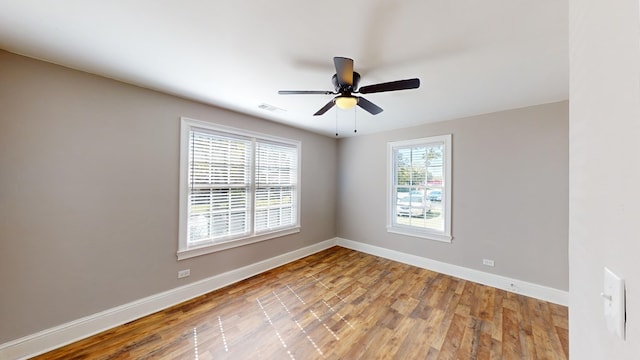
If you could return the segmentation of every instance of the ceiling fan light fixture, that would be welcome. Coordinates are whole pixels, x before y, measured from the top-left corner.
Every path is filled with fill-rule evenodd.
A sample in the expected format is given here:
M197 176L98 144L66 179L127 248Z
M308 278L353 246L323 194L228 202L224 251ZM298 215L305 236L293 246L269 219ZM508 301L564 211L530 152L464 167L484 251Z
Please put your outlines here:
M340 109L347 110L353 108L358 103L358 99L356 97L350 96L340 96L335 99L336 106L337 105Z

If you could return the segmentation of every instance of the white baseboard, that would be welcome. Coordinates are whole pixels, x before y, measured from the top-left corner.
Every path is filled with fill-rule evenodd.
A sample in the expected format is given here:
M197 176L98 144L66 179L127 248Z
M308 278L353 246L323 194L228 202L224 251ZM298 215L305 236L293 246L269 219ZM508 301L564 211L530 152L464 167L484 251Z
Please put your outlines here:
M126 304L85 317L18 339L0 345L0 359L25 359L54 349L153 313L250 277L336 245L336 239L330 239L325 241L281 255L237 269L157 294Z
M460 278L566 306L568 302L568 292L560 290L446 263L367 244L340 238L334 238L253 264L157 294L82 318L15 340L0 345L0 359L24 359L37 355L142 317L250 277L336 245Z
M426 269L501 289L546 301L566 306L568 305L568 292L524 281L484 272L413 255L346 239L336 238L336 245L377 256Z

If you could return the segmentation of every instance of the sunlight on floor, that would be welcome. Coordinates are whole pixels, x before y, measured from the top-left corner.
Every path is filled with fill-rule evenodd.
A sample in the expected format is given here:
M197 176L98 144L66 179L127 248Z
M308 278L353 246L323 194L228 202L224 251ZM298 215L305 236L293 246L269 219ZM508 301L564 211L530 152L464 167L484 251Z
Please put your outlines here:
M199 359L198 352L198 343L197 332L197 328L195 327L193 328L194 346L194 360L198 360Z

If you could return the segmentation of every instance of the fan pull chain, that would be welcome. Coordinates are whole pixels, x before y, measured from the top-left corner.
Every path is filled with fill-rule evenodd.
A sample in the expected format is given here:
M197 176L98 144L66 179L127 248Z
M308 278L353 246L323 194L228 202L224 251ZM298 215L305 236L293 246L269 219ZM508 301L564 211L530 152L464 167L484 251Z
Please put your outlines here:
M338 111L337 109L334 111L336 115L335 118L335 124L336 130L335 135L337 138L339 134L338 133Z
M357 133L357 113L355 105L354 108L354 133Z

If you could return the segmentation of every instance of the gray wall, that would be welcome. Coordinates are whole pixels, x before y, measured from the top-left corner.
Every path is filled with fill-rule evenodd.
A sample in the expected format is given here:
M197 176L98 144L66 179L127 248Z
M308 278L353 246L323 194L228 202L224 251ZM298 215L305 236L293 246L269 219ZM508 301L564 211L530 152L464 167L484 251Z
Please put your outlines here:
M325 240L335 237L337 146L336 140L84 73L0 51L0 344L85 316ZM186 116L302 141L302 186L301 233L178 262L176 258L178 236L179 116ZM177 270L191 268L190 278L176 280Z
M570 277L571 289L569 298L570 354L574 359L640 359L640 238L638 205L640 201L640 171L638 156L640 152L640 23L638 1L583 0L570 0L570 80L570 158ZM626 281L627 321L627 340L620 339L608 332L603 313L603 269L605 265ZM597 197L597 207L592 206Z
M338 231L339 237L399 251L469 268L501 275L562 290L568 290L568 101L449 121L365 136L341 139L339 143L340 162L339 166ZM387 142L451 133L453 146L452 233L454 238L452 244L394 234L386 232L387 165L386 160ZM494 259L495 268L482 266L482 258Z
M0 51L0 344L104 310L338 236L450 263L567 290L568 146L568 103L563 102L339 140L311 133ZM177 262L179 121L182 116L239 127L302 141L302 233ZM447 244L386 233L386 142L446 133L453 133L453 244ZM177 281L177 270L191 268L191 277ZM495 259L495 268L482 267L481 258Z

